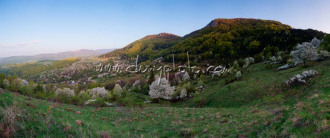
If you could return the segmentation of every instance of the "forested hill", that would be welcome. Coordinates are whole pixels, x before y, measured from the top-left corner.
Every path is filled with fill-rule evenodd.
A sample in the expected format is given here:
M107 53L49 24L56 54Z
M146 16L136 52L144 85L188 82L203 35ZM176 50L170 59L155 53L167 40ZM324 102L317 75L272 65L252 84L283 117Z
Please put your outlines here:
M157 56L157 52L164 49L168 48L178 43L181 39L181 37L173 34L167 33L161 33L159 34L154 35L150 35L143 37L143 38L133 42L121 49L118 49L100 56L99 57L103 58L116 57L120 56L123 57L127 56L130 57L134 57L139 54L141 58L150 59Z
M146 59L154 59L161 56L165 57L165 61L172 61L172 53L176 54L177 61L186 61L186 52L190 52L190 57L193 62L208 61L221 61L225 62L248 56L253 56L258 59L259 59L263 56L267 58L274 55L279 51L288 52L298 43L309 41L315 37L321 38L325 34L319 31L308 29L310 30L304 30L292 28L291 26L283 24L277 21L256 19L251 19L237 18L235 19L217 19L213 20L203 28L186 35L182 38L178 37L174 37L157 39L148 39L150 36L136 41L123 48L106 54L100 57L120 57L122 58L135 56L138 54L142 55Z

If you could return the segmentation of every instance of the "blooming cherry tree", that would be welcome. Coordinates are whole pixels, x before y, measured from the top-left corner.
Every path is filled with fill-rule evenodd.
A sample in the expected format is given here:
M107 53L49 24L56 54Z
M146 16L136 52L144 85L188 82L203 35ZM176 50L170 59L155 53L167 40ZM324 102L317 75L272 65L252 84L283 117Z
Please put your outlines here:
M164 99L169 100L173 99L173 97L175 93L175 88L170 86L170 85L169 81L164 78L160 78L156 80L149 86L150 88L149 94L151 98L155 99L160 98Z
M319 40L316 38L315 38L310 42L305 42L296 46L296 50L292 51L291 51L290 55L293 57L293 61L294 61L296 65L299 64L303 63L305 65L307 60L314 60L316 59L318 54L317 52L317 48L318 48L320 44L320 40Z

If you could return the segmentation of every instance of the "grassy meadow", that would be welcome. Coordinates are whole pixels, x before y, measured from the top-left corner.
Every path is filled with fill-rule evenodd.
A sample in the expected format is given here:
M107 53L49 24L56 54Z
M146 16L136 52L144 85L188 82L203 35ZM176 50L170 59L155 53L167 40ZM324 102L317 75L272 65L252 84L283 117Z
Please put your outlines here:
M259 63L251 65L250 67L243 71L242 80L228 83L229 76L218 79L211 79L206 80L207 90L185 101L180 101L173 103L163 101L157 104L147 104L141 107L104 107L78 106L37 99L21 95L21 94L4 90L0 95L1 116L0 116L2 136L29 137L138 137L329 137L329 109L330 75L329 71L330 63L330 59L320 62L310 62L307 67L300 66L283 71L275 72L276 65L272 65ZM285 86L284 81L298 73L310 69L314 69L320 73L316 76L308 80L306 85L302 85L291 87Z

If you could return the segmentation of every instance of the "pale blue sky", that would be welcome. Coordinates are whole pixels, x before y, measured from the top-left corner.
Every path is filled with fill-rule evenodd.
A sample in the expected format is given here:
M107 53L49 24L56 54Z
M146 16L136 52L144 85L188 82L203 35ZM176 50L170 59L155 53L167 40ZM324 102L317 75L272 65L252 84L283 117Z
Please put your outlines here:
M203 27L215 18L254 18L276 20L289 25L295 28L300 28L304 29L311 28L330 33L330 0L226 0L131 0L25 0L0 0L0 57L23 55L31 55L43 53L51 53L82 49L120 48L128 44L149 34L154 34L165 32L176 34L182 36Z

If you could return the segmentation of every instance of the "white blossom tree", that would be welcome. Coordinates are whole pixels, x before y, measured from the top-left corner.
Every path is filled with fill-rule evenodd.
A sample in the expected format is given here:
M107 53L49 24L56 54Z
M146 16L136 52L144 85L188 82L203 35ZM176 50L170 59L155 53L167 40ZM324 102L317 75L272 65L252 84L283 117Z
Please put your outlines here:
M72 90L69 88L64 88L62 89L58 88L55 93L56 96L64 96L71 97L75 95L74 90Z
M235 77L237 80L241 80L242 76L242 75L241 71L237 71L239 72L236 72Z
M98 87L91 89L87 90L87 92L95 98L96 96L103 97L109 92L103 87Z
M305 65L307 60L314 60L316 59L318 54L317 52L317 48L318 48L320 44L320 40L319 40L315 38L310 42L305 42L296 46L296 50L293 51L292 50L290 54L293 58L293 62L294 61L296 65L299 64L303 63Z
M173 97L175 93L175 88L170 86L170 85L169 81L164 78L160 78L158 79L153 82L152 83L149 87L150 87L149 94L151 98L155 99L160 98L164 99L169 100L173 99Z

